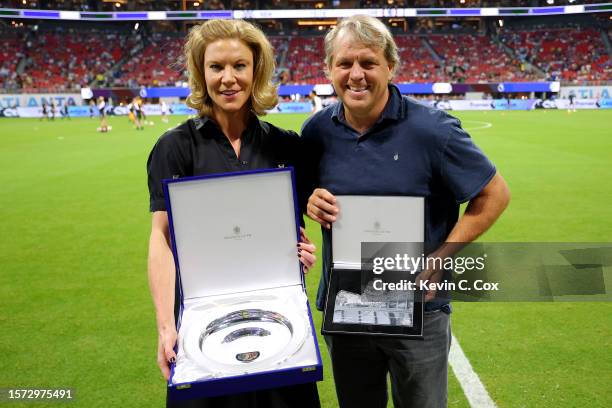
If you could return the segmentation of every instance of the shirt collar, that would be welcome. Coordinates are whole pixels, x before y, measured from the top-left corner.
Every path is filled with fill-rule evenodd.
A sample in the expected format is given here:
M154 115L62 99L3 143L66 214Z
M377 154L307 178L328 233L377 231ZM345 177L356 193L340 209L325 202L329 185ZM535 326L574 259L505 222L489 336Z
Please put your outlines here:
M262 130L266 135L269 133L270 129L269 125L265 122L262 122L255 114L251 114L249 118L249 122L246 129L247 134L252 134L256 131ZM212 126L216 129L220 131L218 125L208 116L201 116L193 119L194 124L197 130L199 131L207 126Z
M379 123L386 119L396 120L396 121L403 118L403 104L404 102L399 88L395 85L390 83L388 86L389 92L389 98L380 117L375 123ZM333 108L332 113L332 119L346 124L344 113L344 107L342 102L338 102Z
M399 89L395 84L389 84L389 99L381 116L381 120L386 119L398 120L403 118L403 98Z

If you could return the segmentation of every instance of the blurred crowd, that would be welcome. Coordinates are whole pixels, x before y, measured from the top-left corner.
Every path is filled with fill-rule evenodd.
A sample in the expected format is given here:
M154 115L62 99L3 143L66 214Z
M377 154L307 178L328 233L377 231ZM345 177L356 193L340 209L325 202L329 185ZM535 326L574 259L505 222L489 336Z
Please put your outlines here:
M572 25L491 28L478 23L472 26L450 22L444 27L439 27L439 20L417 19L407 31L392 26L402 62L395 77L395 82L437 82L470 83L555 80L570 82L612 80L612 63L605 39L610 33L605 24L588 26ZM0 50L0 92L52 92L75 91L83 86L102 87L183 86L187 79L182 53L184 30L174 26L159 31L131 28L118 29L48 25L43 28L16 22L11 26L0 26L4 46ZM324 72L323 30L290 30L269 35L276 52L277 82L284 84L315 84L328 82Z

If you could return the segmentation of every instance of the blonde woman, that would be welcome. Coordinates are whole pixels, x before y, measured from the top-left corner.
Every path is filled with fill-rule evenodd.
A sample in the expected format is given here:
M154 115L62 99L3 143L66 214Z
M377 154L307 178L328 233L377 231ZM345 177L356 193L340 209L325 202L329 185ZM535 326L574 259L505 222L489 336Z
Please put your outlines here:
M185 51L191 93L186 103L198 112L198 117L189 120L164 134L153 148L147 163L152 227L150 238L148 268L150 287L155 306L159 337L158 364L165 378L169 377L169 362L175 361L176 355L173 349L177 336L175 321L177 300L174 263L169 244L169 227L162 184L163 179L170 178L296 165L298 184L300 179L298 157L300 138L293 132L285 131L259 119L267 109L274 107L277 101L276 89L271 82L274 69L274 59L272 47L261 30L249 23L239 20L210 20L192 29L188 36ZM206 399L180 404L168 401L167 406L264 408L275 407L320 407L316 384L308 384ZM315 262L314 247L304 235L298 249L299 257L307 270Z

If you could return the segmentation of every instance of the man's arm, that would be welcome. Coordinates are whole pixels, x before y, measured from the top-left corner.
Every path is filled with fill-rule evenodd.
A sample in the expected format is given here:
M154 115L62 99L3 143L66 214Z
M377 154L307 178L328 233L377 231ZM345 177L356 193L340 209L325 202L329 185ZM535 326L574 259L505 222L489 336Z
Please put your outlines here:
M168 379L170 374L169 361L175 361L176 355L173 349L176 342L177 335L174 316L175 274L175 267L172 252L170 248L168 215L166 211L155 211L152 216L152 226L149 244L148 269L149 284L156 311L156 318L159 337L157 362L164 377Z
M428 256L434 258L441 258L452 257L467 244L475 240L492 226L508 205L510 200L510 191L506 182L500 174L496 173L486 186L473 198L469 202L464 213L451 231L444 244ZM431 282L440 282L444 270L425 270L419 275L418 280L427 280ZM425 295L425 302L434 299L437 290L429 290Z
M453 242L468 243L473 241L485 232L492 226L508 205L511 197L509 187L498 171L485 187L474 198L470 200L465 211L449 234L446 242Z

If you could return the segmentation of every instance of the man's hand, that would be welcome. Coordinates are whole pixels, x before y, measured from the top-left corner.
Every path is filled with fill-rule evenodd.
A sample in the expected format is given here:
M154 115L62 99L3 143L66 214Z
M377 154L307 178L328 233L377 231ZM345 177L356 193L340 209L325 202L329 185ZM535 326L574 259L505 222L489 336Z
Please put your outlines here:
M176 360L176 355L174 351L174 347L177 339L177 333L175 327L170 327L159 332L159 336L158 345L157 362L161 372L167 381L170 376L170 363L174 363Z
M328 190L319 188L314 190L308 201L307 208L307 215L313 220L317 222L325 228L330 230L331 226L331 223L335 222L339 211L338 207L336 205L336 198Z
M449 234L445 243L428 256L441 258L452 257L466 245L481 236L498 218L508 205L510 198L510 191L504 178L497 172L489 183L469 202L464 213L459 219ZM424 270L417 278L417 282L427 280L429 284L434 283L439 283L443 277L443 270ZM436 290L426 290L425 302L432 300L436 294Z
M311 242L307 236L304 228L300 227L300 242L298 245L298 255L299 259L304 266L304 273L307 273L316 261L315 250L316 252L316 246Z
M417 287L420 287L421 283L427 281L426 286L429 288L431 284L436 284L441 282L444 272L443 270L428 269L419 273L416 278L416 283ZM432 300L436 297L437 289L434 288L425 290L424 293L424 302L428 302Z

